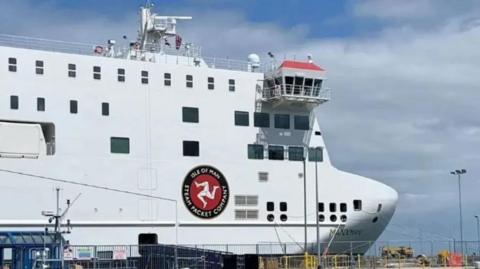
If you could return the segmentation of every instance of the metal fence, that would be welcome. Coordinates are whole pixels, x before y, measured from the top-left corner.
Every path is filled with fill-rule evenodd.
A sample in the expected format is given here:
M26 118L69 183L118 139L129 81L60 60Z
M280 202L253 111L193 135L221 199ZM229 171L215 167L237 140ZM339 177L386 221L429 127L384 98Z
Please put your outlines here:
M323 268L418 268L451 267L480 267L480 259L478 250L480 246L480 242L474 241L461 243L453 241L400 241L366 242L335 242L328 246L330 250L336 249L336 253L328 252L327 243L321 243L321 259L317 260L316 245L308 244L308 253L304 252L303 244L293 243L265 243L253 245L234 244L222 245L188 245L176 246L170 245L78 246L66 246L63 259L47 259L41 250L36 250L31 256L33 268L57 268L88 269L92 268L145 269L171 269L175 268L206 269L228 268L243 269L309 269L318 268L319 264ZM3 258L7 258L0 267L4 269L13 269L8 261L8 257ZM368 245L368 250L365 254L356 251Z

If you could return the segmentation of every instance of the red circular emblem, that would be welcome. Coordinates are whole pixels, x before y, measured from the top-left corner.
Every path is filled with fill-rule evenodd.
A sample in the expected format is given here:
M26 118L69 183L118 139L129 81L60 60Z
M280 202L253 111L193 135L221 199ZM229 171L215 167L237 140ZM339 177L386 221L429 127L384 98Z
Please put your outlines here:
M183 185L183 199L186 206L191 213L201 218L212 218L218 216L225 208L228 202L229 194L228 185L222 173L216 169L210 166L201 166L193 169L186 175Z

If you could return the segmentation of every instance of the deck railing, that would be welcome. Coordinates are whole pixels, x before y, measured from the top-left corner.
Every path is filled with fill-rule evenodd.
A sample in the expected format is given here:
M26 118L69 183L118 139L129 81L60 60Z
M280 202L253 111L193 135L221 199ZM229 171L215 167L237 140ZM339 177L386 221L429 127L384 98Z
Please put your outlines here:
M330 100L331 94L331 89L327 88L287 84L282 86L278 85L268 88L264 88L262 96L265 100L269 101L278 99L285 98L292 100L308 100L321 103Z

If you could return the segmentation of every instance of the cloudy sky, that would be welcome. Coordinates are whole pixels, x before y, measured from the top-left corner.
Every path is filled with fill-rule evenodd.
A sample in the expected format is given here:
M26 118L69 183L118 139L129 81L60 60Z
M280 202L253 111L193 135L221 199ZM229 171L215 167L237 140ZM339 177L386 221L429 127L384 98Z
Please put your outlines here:
M205 55L245 59L249 53L255 52L265 59L268 51L300 60L311 52L316 63L327 69L329 76L329 87L333 88L333 99L319 108L317 112L332 160L338 168L374 178L393 186L400 194L399 206L392 222L383 235L383 239L446 239L458 237L458 192L456 178L449 174L450 169L465 168L469 171L463 179L465 239L476 240L474 214L480 214L480 181L479 177L480 147L480 2L473 0L454 1L428 0L305 1L295 0L269 1L241 0L157 0L156 11L170 15L192 15L195 20L178 25L184 39L200 44ZM136 13L143 0L84 0L80 1L56 0L0 0L0 32L4 33L94 43L103 42L110 38L119 39L124 35L135 37L137 24Z

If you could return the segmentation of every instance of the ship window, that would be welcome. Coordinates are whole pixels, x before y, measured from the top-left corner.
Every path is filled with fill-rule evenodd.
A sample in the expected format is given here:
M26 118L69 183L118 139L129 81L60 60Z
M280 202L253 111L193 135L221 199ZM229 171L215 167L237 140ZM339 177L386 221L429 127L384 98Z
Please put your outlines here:
M249 116L248 112L242 111L235 111L234 113L234 117L235 125L238 126L249 126Z
M108 116L109 114L109 103L103 102L102 105L102 115L104 116Z
M313 96L319 96L320 91L322 84L322 80L316 79L314 81L314 85Z
M313 79L311 78L305 78L304 93L304 95L309 96L311 96L313 83Z
M258 204L258 196L254 195L236 195L235 198L235 205L238 206L257 206Z
M254 112L254 126L256 127L260 127L269 128L270 126L270 118L268 113L256 112Z
M377 207L377 212L380 212L382 208L382 204L380 202Z
M275 218L273 214L269 214L267 215L267 219L269 222L273 222Z
M263 145L253 144L249 144L248 147L248 159L263 159L264 157L264 149Z
M45 98L39 97L37 99L37 111L45 111Z
M280 219L283 223L284 222L288 220L288 218L286 214L282 214L280 217Z
M191 75L186 75L186 87L189 88L193 88L193 76Z
M110 139L111 153L129 154L130 152L130 143L129 138L121 137L111 137Z
M200 122L199 121L199 109L194 107L182 107L182 118L183 122L196 123Z
M233 79L229 79L229 91L235 91L235 80Z
M275 128L285 129L289 129L290 127L290 116L287 114L275 114L274 121Z
M76 76L76 65L74 64L68 64L68 77L70 77L75 78Z
M331 203L330 202L329 207L330 212L336 212L336 203Z
M331 215L330 218L331 223L332 222L336 222L337 220L337 216L335 215Z
M207 81L208 83L208 89L210 90L214 90L214 78L212 77L208 77Z
M126 77L125 76L125 69L121 68L118 68L117 71L117 81L120 82L125 82Z
M314 161L321 162L323 161L323 148L321 147L315 147L317 148L310 147L309 150L309 161L316 162Z
M340 203L340 212L347 212L347 204L345 203Z
M144 84L148 84L149 79L148 78L149 74L148 76L148 71L141 71L141 83Z
M267 182L268 180L268 172L260 172L258 173L259 179L259 181L262 182ZM262 157L263 159L263 155L262 153Z
M241 220L241 219L245 220L246 219L258 219L258 210L252 210L239 209L235 210L235 219Z
M347 216L345 215L341 215L340 219L342 222L346 222L347 220Z
M167 86L171 86L171 74L169 73L165 73L164 76L164 85Z
M321 215L318 215L319 222L324 222L325 220L325 216L323 214L319 214Z
M268 156L270 160L284 160L284 150L283 146L275 146L269 145L268 148Z
M19 107L19 100L18 96L16 96L12 95L11 97L10 95L10 108L14 110L17 110Z
M272 201L266 203L266 207L267 211L271 212L274 211L274 202L270 202Z
M199 142L197 141L183 141L183 156L199 156Z
M158 244L158 235L154 233L142 233L138 235L138 244L141 245L154 245Z
M308 116L295 115L294 118L294 128L298 130L309 130L310 121Z
M39 75L43 75L44 73L44 62L40 60L36 60L35 63L35 73Z
M321 136L321 132L319 131L315 131L315 135L317 136Z
M17 70L17 59L15 58L8 58L8 70L11 72L16 72Z
M325 209L324 204L325 203L322 202L318 203L318 211L320 212L324 212Z
M353 200L353 204L355 212L356 211L361 211L362 209L362 201L360 200Z
M100 80L101 78L101 67L99 66L94 66L93 69L93 78L96 80Z
M288 159L291 161L302 161L304 157L304 149L303 147L299 147L291 146L289 147L288 148Z
M287 211L287 203L285 202L280 202L280 211L285 212Z
M75 100L70 100L70 112L71 114L75 114L78 113L78 102Z
M294 78L289 76L286 76L285 79L285 84L289 85L293 85Z

